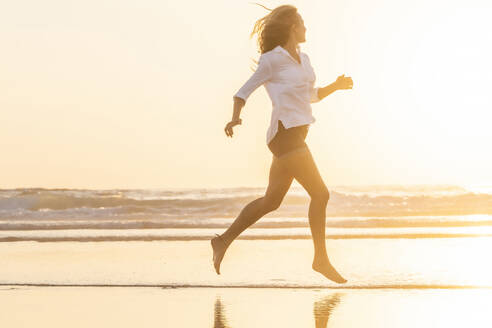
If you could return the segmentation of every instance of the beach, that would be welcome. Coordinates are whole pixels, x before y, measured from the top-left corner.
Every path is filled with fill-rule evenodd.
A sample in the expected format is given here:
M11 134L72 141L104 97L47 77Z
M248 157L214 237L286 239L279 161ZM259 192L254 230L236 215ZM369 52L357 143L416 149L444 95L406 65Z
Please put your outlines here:
M470 238L373 239L326 240L331 261L348 280L343 286L330 282L310 268L312 257L312 242L308 240L235 240L222 262L221 275L215 273L211 260L212 253L208 241L98 242L20 242L0 243L0 265L1 269L0 304L3 314L0 323L3 327L47 326L54 327L144 326L149 327L326 327L326 322L331 327L456 327L460 326L489 327L492 321L487 311L492 294L492 271L486 254L492 243L492 237Z
M11 288L3 286L0 290L0 305L4 314L0 319L2 327L137 327L244 327L311 327L315 328L338 327L491 327L492 321L489 312L492 291L483 289L473 290L336 290L325 289L219 288L152 288L52 287L19 287Z
M320 288L440 288L492 287L492 267L489 263L487 252L492 246L492 237L474 237L470 238L401 238L377 239L367 238L327 240L327 249L331 262L348 281L344 286L333 283L311 269L313 254L312 240L297 239L269 240L237 240L229 247L221 266L221 275L216 274L212 264L212 252L209 241L196 240L188 241L74 242L0 242L0 266L2 270L0 281L1 285L59 285L189 287L231 287Z
M127 327L192 328L385 328L492 327L492 128L492 98L489 87L492 83L492 1L294 1L295 5L236 1L26 1L3 1L0 11L2 51L0 90L2 156L0 168L0 328L123 328ZM312 270L316 245L316 268L325 274Z
M0 189L0 305L3 314L0 318L1 327L136 327L399 327L490 327L492 322L488 314L489 303L492 298L492 266L487 252L492 248L492 194L448 186L400 187L360 188L338 187L332 191L326 219L326 245L331 264L348 280L346 284L336 284L311 269L314 250L308 220L309 197L301 188L293 187L278 210L268 214L241 234L230 246L222 262L220 275L216 274L212 262L211 237L227 229L245 204L263 194L265 188L158 190Z

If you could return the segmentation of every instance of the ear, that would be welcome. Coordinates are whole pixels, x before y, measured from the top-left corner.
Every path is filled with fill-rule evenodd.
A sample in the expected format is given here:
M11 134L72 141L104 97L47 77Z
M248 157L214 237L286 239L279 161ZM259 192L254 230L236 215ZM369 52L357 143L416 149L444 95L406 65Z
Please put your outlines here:
M290 30L292 33L295 33L295 29L297 28L296 24L292 24L294 25L291 25Z

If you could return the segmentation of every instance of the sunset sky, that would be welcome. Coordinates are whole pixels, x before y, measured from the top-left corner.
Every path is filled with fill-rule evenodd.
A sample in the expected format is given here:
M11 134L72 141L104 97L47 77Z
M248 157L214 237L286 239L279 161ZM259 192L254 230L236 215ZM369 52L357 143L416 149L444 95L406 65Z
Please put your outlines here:
M35 187L56 188L153 188L266 187L272 157L265 140L271 113L271 102L264 88L260 87L251 95L241 114L243 124L235 127L233 139L225 136L224 127L232 116L233 95L251 75L252 59L258 58L255 38L249 38L254 22L269 12L250 1L85 0L19 0L0 3L0 87L1 139L0 188ZM492 33L492 5L490 1L398 0L315 1L259 2L270 8L290 3L298 8L307 28L306 39L300 46L309 56L317 77L316 86L327 86L342 74L353 77L353 90L338 91L312 106L316 122L312 124L306 140L327 186L381 184L435 184L492 185Z

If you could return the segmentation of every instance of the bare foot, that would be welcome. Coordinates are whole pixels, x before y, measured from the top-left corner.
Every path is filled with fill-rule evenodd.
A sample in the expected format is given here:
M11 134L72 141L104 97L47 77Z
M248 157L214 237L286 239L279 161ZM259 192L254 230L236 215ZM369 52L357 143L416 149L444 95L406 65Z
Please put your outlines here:
M218 275L219 273L220 275L220 265L226 250L227 250L227 246L223 240L220 236L220 235L216 234L216 237L215 237L211 239L211 243L213 250L213 261L215 269Z
M335 269L331 264L328 259L324 259L320 260L318 259L313 260L312 269L322 274L327 278L335 282L340 283L345 283L348 281L342 277Z

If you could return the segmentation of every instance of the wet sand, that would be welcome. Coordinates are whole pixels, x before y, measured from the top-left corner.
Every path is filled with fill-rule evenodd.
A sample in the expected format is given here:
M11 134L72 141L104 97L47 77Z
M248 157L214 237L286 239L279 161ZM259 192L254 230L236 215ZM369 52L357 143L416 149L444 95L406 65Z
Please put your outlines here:
M492 269L485 252L492 247L492 238L362 239L326 240L332 264L349 280L347 284L339 285L329 281L311 269L313 246L311 240L235 240L224 258L220 276L213 270L211 249L208 241L98 242L22 242L0 243L0 307L3 313L0 322L1 327L131 327L139 326L150 327L324 327L391 327L491 327L492 319L488 314L492 297Z
M172 286L201 287L205 286L224 287L287 287L314 288L318 287L341 288L407 288L492 287L492 266L485 252L492 248L492 238L486 237L470 238L371 239L327 239L327 247L331 262L348 282L342 286L330 281L311 269L313 254L313 244L311 240L237 240L231 245L222 262L220 275L216 275L212 262L212 251L209 241L95 242L14 242L0 243L0 284L77 285Z
M17 287L1 286L0 291L0 305L2 312L0 323L2 327L164 327L269 327L344 327L490 327L492 322L489 312L492 289L440 290L427 289L423 290L350 290L254 288L180 288L132 287Z

